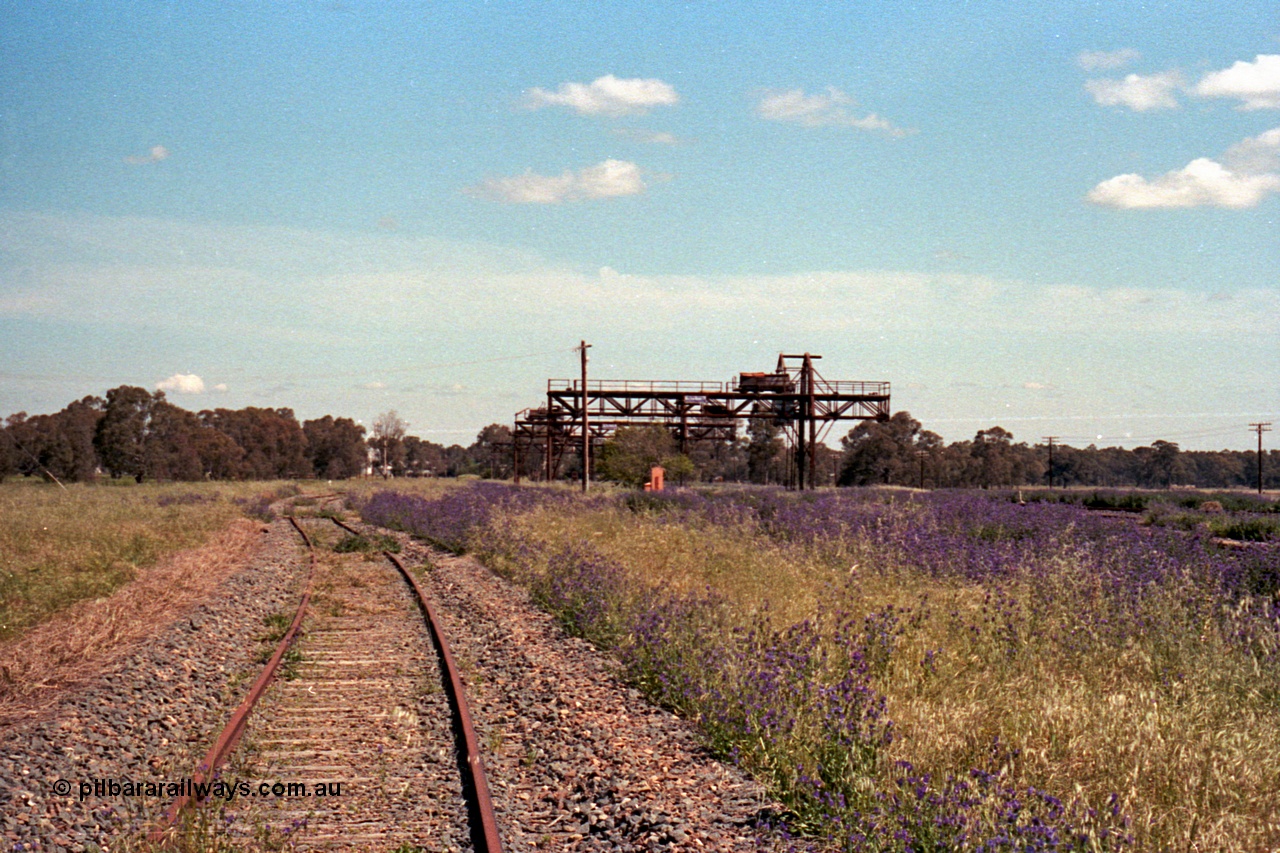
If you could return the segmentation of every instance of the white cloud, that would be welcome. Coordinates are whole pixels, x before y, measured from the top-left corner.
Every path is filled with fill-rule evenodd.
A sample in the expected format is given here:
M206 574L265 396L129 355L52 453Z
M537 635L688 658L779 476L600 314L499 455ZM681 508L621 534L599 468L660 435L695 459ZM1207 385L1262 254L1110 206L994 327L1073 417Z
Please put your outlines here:
M799 88L789 90L768 92L762 95L755 108L756 114L766 120L794 123L807 127L837 126L872 131L878 131L899 137L908 135L911 131L897 127L887 120L873 113L857 117L849 108L855 105L854 100L836 87L828 87L825 94L807 95Z
M673 106L679 102L679 96L673 87L659 79L620 79L611 74L598 78L589 84L571 82L562 84L555 92L534 87L525 94L525 105L532 109L548 106L562 106L584 115L597 115L618 116L644 113L654 106Z
M1227 341L1246 334L1280 334L1280 291L1232 289L1233 299L1172 288L1059 287L973 275L841 270L783 275L652 276L596 265L589 272L492 247L392 235L314 231L303 233L281 228L248 229L156 221L79 216L61 220L32 214L0 213L0 246L10 262L28 271L20 278L0 273L0 298L38 291L54 304L15 306L5 315L15 319L54 317L77 327L122 326L144 322L194 340L208 340L211 328L228 340L279 338L307 346L378 336L421 340L437 361L453 361L448 344L457 333L516 352L534 351L567 328L627 337L639 316L652 319L655 330L678 339L718 328L743 340L814 340L815 352L869 336L928 339L997 334L1038 340L1049 329L1091 341L1132 340L1159 334ZM37 228L51 241L90 240L111 253L71 276L30 233ZM141 267L134 258L159 237L188 246L188 260L157 256ZM202 244L220 247L229 265L210 277L194 257ZM244 295L228 303L210 282L227 280L235 272ZM276 371L236 383L241 396L276 377ZM285 262L313 243L307 269L290 269ZM308 315L300 317L295 294L308 293ZM1023 364L1027 378L1052 382ZM347 387L373 379L355 375ZM249 374L269 369L254 363Z
M1253 62L1236 61L1230 68L1205 75L1193 89L1194 93L1202 97L1216 97L1237 98L1243 101L1240 108L1244 110L1280 109L1280 54L1270 55L1258 55Z
M483 198L510 203L556 204L564 202L617 197L643 193L646 187L640 167L628 161L609 159L599 164L585 168L575 173L567 170L558 176L545 176L527 170L523 175L505 178L491 178L476 186L466 189L469 194Z
M1054 385L1033 381L1023 382L1022 388L1029 390L1049 390L1053 389Z
M1208 158L1198 158L1183 168L1150 180L1136 174L1123 174L1098 184L1087 195L1088 200L1101 205L1130 209L1179 208L1210 206L1229 208L1244 208L1256 206L1270 193L1280 192L1280 126L1244 140L1227 150L1219 162Z
M162 161L166 159L170 156L170 151L164 145L156 145L149 149L147 155L135 156L129 156L125 158L125 162L134 165L142 165L154 163Z
M1280 126L1256 136L1247 139L1229 149L1223 156L1224 164L1233 171L1255 174L1271 172L1280 172Z
M227 383L219 383L214 385L212 390L217 393L227 393L229 390Z
M179 373L157 383L157 390L173 393L188 395L197 395L205 393L206 389L203 380L197 375Z
M906 392L908 382L944 390L960 375L1021 399L1025 416L1046 414L1038 405L1083 411L1132 411L1136 400L1172 411L1249 412L1249 420L1269 420L1277 399L1264 370L1239 374L1240 363L1274 364L1280 325L1280 290L1273 287L1142 287L1068 286L976 276L847 270L779 275L644 275L604 255L590 266L561 264L507 247L372 231L327 231L99 216L0 212L0 312L7 297L16 318L52 318L73 337L93 341L100 329L118 329L122 352L141 324L170 343L161 366L101 367L113 376L144 368L156 375L182 364L183 350L219 345L235 380L237 405L299 406L299 416L346 415L372 422L378 393L354 387L375 375L402 374L425 390L402 401L406 419L466 436L537 401L548 376L572 376L578 361L568 348L582 338L604 343L593 375L603 378L727 379L737 370L768 370L780 350L795 346L824 354L827 378L893 380L896 405L934 423L951 416L971 416L986 403L968 392ZM54 411L87 392L79 385L56 385L46 405L29 384L0 380L0 411ZM544 351L537 359L435 369L435 365ZM392 358L367 340L404 340L409 354ZM67 356L31 365L25 372L63 372ZM354 371L342 382L324 372L340 361ZM1160 396L1142 401L1140 382L1160 385ZM453 385L463 386L443 406L430 403ZM81 359L106 361L112 353L94 348ZM1055 385L1054 389L1020 389L1027 379ZM1035 435L1064 431L1046 422ZM22 303L27 294L38 294L49 302Z
M1088 71L1105 70L1112 70L1123 67L1140 58L1140 52L1131 48L1126 48L1114 51L1084 51L1077 56L1077 61L1080 67Z
M640 143L674 146L683 144L683 140L668 132L629 128L616 128L612 131L617 135Z
M1280 175L1270 173L1248 174L1234 172L1209 158L1198 158L1180 170L1169 172L1151 181L1137 174L1122 174L1098 184L1088 194L1087 199L1096 204L1127 209L1184 208L1207 206L1230 208L1245 208L1257 205L1267 194L1280 191Z
M1105 79L1088 80L1084 86L1097 103L1104 106L1123 106L1139 112L1155 109L1170 109L1179 107L1179 103L1174 94L1185 82L1180 72L1173 70L1147 76L1129 73L1123 80Z

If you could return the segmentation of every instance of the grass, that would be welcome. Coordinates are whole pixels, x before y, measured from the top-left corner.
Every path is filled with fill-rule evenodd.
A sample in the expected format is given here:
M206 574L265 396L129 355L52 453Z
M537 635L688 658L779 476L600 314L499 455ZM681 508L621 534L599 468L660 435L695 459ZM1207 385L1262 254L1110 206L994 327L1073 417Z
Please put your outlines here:
M243 513L233 499L261 492L263 484L193 484L110 486L72 484L65 491L53 485L12 480L0 486L0 594L0 641L9 640L79 600L105 597L168 554L198 546Z
M904 567L872 536L846 536L836 545L787 544L745 524L721 526L652 511L598 504L574 510L542 508L495 520L474 545L489 565L528 584L568 627L620 652L648 694L699 720L712 746L753 772L794 812L794 825L856 849L897 849L891 837L860 841L848 825L892 799L891 815L921 832L964 798L996 828L1013 804L1048 816L1060 807L1082 842L1025 849L1111 849L1128 834L1139 850L1265 850L1280 846L1280 656L1273 630L1248 647L1239 637L1258 628L1257 610L1275 611L1276 602L1263 599L1218 600L1189 578L1146 590L1135 611L1124 610L1126 591L1100 587L1093 554L1059 545L1039 573L1017 572L997 583L928 575ZM832 728L830 693L856 668L867 692L838 706L862 714L854 727ZM673 597L704 602L681 611L660 608ZM637 632L649 632L644 657L636 666ZM574 570L590 576L577 586L563 574ZM892 721L892 738L882 737L882 721ZM971 849L938 841L938 849ZM987 540L1007 538L993 527Z
M362 555L367 562L380 559L384 551L398 553L402 550L399 541L392 536L381 534L362 534L352 535L348 534L339 539L331 548L336 553L357 553Z

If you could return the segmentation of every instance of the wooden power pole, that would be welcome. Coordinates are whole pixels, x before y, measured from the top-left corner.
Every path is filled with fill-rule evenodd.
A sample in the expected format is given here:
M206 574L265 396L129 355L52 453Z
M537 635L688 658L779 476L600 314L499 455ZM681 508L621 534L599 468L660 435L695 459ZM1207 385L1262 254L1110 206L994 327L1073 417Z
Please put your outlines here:
M580 343L582 396L581 405L582 435L582 471L581 488L584 493L588 491L588 487L590 475L590 438L588 404L587 375L588 356L587 351L590 346L583 339Z
M1048 472L1049 488L1052 489L1054 485L1053 473L1054 467L1054 442L1060 436L1043 436L1042 439L1048 441L1048 449L1049 461Z
M1263 460L1262 437L1263 433L1271 430L1272 422L1261 422L1259 423L1250 423L1249 426L1256 432L1258 444L1257 457L1257 486L1258 494L1261 496L1263 492Z

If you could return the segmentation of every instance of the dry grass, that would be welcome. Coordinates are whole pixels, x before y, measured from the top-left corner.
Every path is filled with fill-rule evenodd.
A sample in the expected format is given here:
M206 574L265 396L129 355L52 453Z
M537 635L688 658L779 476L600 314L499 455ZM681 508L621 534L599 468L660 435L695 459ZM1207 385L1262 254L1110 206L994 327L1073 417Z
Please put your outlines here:
M137 570L136 578L108 597L78 602L0 647L0 727L38 715L66 688L88 680L134 648L138 642L171 623L210 594L216 585L247 562L261 543L261 525L239 518L201 547L172 554L149 567Z
M898 736L884 758L887 767L902 759L938 778L983 765L994 739L1018 750L1010 778L1018 783L1101 808L1116 794L1140 850L1280 850L1280 674L1274 662L1260 662L1231 641L1231 618L1193 623L1186 614L1190 589L1168 589L1151 599L1143 616L1150 628L1120 645L1102 641L1069 649L1057 642L1067 628L1088 624L1089 568L1074 555L1063 555L1057 596L1016 581L1003 586L1004 608L998 616L983 583L927 578L878 563L873 542L834 557L780 544L745 529L690 527L610 508L569 513L557 508L505 520L522 540L558 544L589 542L651 588L680 594L711 588L728 599L744 624L766 601L778 625L838 609L859 616L892 607L917 614L910 629L898 638L890 666L874 685L884 696Z
M106 596L169 553L197 546L242 513L234 498L254 495L266 488L263 484L73 485L64 491L55 486L18 481L0 485L0 609L0 642L11 639L58 611L78 601Z
M778 621L798 621L810 615L833 585L841 584L843 574L829 563L793 547L757 537L745 527L690 527L658 523L649 517L611 509L601 509L566 516L560 509L537 508L509 521L516 537L560 547L587 542L603 555L629 569L637 580L675 595L697 595L710 588L727 597L742 615L754 614L766 602Z

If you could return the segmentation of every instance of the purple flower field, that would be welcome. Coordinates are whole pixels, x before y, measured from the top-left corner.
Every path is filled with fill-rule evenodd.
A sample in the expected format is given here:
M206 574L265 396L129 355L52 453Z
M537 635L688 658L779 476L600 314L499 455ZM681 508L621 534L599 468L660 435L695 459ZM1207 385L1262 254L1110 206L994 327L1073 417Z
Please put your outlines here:
M1280 842L1280 607L1280 555L1275 548L1224 549L1206 536L1094 515L1077 504L1015 501L992 493L852 490L802 495L764 489L582 497L566 492L483 484L431 500L380 492L362 508L366 520L412 533L455 551L469 550L522 584L572 633L612 650L645 694L698 722L711 748L761 779L785 810L781 822L799 849L894 850L1096 850L1218 846L1227 838L1245 839L1222 849L1268 849ZM695 593L675 591L637 557L642 537L652 541L706 540L716 556L757 576L773 562L803 561L819 594L806 619L781 618L790 589L745 610L732 573Z

